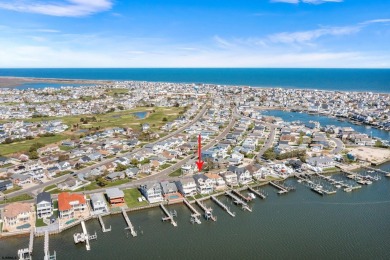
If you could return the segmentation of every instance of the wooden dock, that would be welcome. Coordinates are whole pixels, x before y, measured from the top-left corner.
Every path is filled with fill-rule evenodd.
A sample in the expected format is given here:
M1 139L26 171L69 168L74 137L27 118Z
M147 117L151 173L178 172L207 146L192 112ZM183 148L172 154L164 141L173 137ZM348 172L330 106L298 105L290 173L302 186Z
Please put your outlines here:
M266 197L263 193L259 191L252 188L253 187L248 186L248 190L255 194L262 199L265 199Z
M246 197L238 191L233 189L232 192L233 193L243 200L247 202L250 202L252 199L252 197L248 196Z
M186 206L190 209L192 213L191 216L191 223L194 223L201 224L201 222L199 218L201 215L189 202L187 199L184 199L183 201Z
M229 208L214 196L211 196L211 199L215 202L230 215L233 217L235 217L235 213L231 212Z
M56 258L56 253L55 250L53 255L50 255L49 248L49 235L48 231L45 231L44 240L44 260L55 260Z
M387 172L381 169L373 168L368 166L362 165L363 168L377 172L384 174L386 175L384 176L390 177L390 172Z
M215 221L218 219L214 216L213 216L212 212L212 208L207 208L201 201L197 200L195 200L199 207L205 212L204 216L206 220L212 219L210 220Z
M17 254L19 258L19 260L31 260L32 258L33 249L34 233L33 229L31 229L30 232L29 244L28 248L19 249L17 252Z
M85 239L86 244L86 248L89 252L90 248L91 250L89 240L89 236L87 232L86 226L84 221L81 221L81 224L83 232Z
M120 208L122 209L122 213L127 225L128 226L124 229L126 229L130 230L131 235L134 237L138 236L137 235L136 231L135 231L134 227L131 222L128 216L126 210L125 212L124 208Z
M34 234L34 233L33 229L31 229L30 233L29 246L28 250L31 255L32 255L33 251Z
M247 203L240 198L235 195L230 191L226 191L225 194L229 196L233 199L234 203L238 205L242 205L242 207L244 210L248 210L248 211L252 212L252 211L249 207Z
M276 183L272 181L268 183L271 183L269 184L276 188L279 189L278 195L279 194L285 194L289 192L289 190L285 187L282 185Z
M165 213L166 217L163 217L162 220L165 221L171 221L171 224L175 227L177 227L177 223L174 221L173 216L165 207L162 203L160 203L160 207L163 211Z
M108 232L111 231L111 225L110 228L106 228L101 215L100 216L99 214L98 219L102 228L103 233L104 232Z

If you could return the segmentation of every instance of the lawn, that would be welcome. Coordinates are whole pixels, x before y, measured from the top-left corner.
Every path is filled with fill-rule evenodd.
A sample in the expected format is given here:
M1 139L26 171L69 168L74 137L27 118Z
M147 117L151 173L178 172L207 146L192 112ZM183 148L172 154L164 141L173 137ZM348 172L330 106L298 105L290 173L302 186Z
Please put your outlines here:
M164 164L160 166L160 170L163 170L170 167L172 165L167 163L165 164Z
M48 225L43 222L43 219L38 219L37 217L36 222L36 227L41 227L46 226Z
M61 146L63 145L59 146L59 148L63 151L69 151L73 149L74 149L74 147L68 146Z
M56 188L56 185L54 184L50 185L46 187L45 187L43 191L46 191Z
M63 192L63 191L57 188L54 189L49 191L50 194L57 194Z
M11 193L15 191L21 190L22 188L22 187L15 185L13 185L15 186L11 189L3 191L3 194L7 194Z
M5 201L0 201L0 204L10 203L15 202L29 200L30 200L34 198L27 194L23 194L12 198L10 198Z
M168 175L171 177L177 177L182 175L181 169L178 169L173 172Z
M128 207L131 208L139 207L148 205L148 202L146 201L139 202L138 199L138 198L142 196L142 195L138 189L136 188L131 189L123 190L123 191L125 195L125 201Z
M19 142L17 142L9 144L0 144L0 150L2 151L2 155L6 155L19 152L24 152L28 151L32 144L36 143L38 142L46 145L49 144L56 143L69 137L62 135L54 135L56 136L44 137L38 137L32 140L27 140Z
M54 175L54 179L55 178L68 174L72 172L73 171L66 170L68 171L65 171L59 172Z
M8 164L1 165L0 168L6 168L13 165L12 163L6 163Z

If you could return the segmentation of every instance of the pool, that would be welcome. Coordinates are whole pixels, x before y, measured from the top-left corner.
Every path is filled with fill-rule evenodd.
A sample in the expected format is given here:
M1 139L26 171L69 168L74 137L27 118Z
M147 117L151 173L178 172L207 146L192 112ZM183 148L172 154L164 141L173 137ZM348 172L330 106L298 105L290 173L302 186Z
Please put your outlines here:
M171 195L170 194L169 199L178 199L181 197L177 195Z
M17 229L24 229L32 227L31 226L31 225L27 223L28 224L24 224L22 225L17 227Z
M136 112L132 114L137 117L139 119L145 119L147 115L147 112Z
M72 219L66 222L64 223L67 225L72 223L76 221L76 219Z

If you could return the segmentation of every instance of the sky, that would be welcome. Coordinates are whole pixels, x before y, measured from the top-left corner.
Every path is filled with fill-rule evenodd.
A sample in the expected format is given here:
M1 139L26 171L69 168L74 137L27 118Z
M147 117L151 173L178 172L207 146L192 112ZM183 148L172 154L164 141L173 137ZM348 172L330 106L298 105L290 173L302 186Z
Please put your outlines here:
M53 68L112 67L117 68L204 67L313 68L390 68L390 0L125 0L0 0L0 68Z

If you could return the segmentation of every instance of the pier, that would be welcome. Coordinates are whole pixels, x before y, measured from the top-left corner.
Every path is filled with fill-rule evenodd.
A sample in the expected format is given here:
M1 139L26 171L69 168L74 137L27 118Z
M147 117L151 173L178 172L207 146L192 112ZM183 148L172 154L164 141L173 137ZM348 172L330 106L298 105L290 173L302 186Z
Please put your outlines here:
M94 235L90 235L88 234L84 220L81 221L81 225L83 232L81 233L76 233L73 235L75 244L82 242L85 242L86 244L86 248L88 251L91 250L90 244L90 240L98 239L97 238L97 236L96 231Z
M211 196L211 199L214 201L223 209L230 215L233 217L235 217L235 213L231 212L229 208L214 196Z
M265 196L264 192L259 191L261 190L256 190L249 186L248 185L248 190L255 194L262 199L265 199L266 198L266 194Z
M106 228L101 215L100 216L99 214L98 219L102 228L103 233L104 232L108 232L111 231L111 225L110 228Z
M195 200L199 207L205 212L204 216L206 220L212 219L210 220L215 221L218 219L214 216L213 216L212 212L212 208L207 208L201 201L197 200Z
M18 254L19 260L29 260L33 259L31 258L33 251L34 232L34 231L31 228L29 242L29 247L27 248L19 249L17 253Z
M53 255L50 255L49 248L49 235L48 231L45 231L44 240L44 260L55 260L56 258L56 253L55 250Z
M388 177L390 177L390 172L387 172L383 170L374 168L364 165L362 165L363 168L374 171L375 172L383 173L384 174Z
M326 189L322 187L322 185L315 183L309 179L296 176L297 179L298 177L298 181L301 182L307 183L307 186L314 192L322 196L325 195L331 195L336 193L336 191L334 190ZM327 180L329 180L328 177L321 175L322 176Z
M252 199L252 197L248 196L246 197L238 191L236 190L232 190L232 194L233 193L243 200L247 202L251 201Z
M177 223L173 220L174 214L170 213L161 202L160 205L160 206L164 213L165 213L166 217L163 217L162 220L165 221L171 221L171 224L175 227L177 227Z
M288 187L286 187L281 184L276 183L272 181L270 182L269 182L272 186L278 189L279 189L278 195L279 194L284 194L289 192L290 191L286 188Z
M131 235L134 237L138 236L137 235L136 231L135 231L134 227L131 222L125 210L124 209L123 207L122 209L122 213L127 225L128 226L124 229L126 229L130 230Z
M201 215L189 202L187 199L184 199L183 201L186 206L190 209L192 213L191 216L191 223L194 223L201 224L201 222L199 218Z
M244 210L248 210L248 211L252 212L252 211L249 207L247 203L240 198L235 195L230 191L226 191L225 194L229 196L233 199L235 204L240 205L242 205L242 207Z

